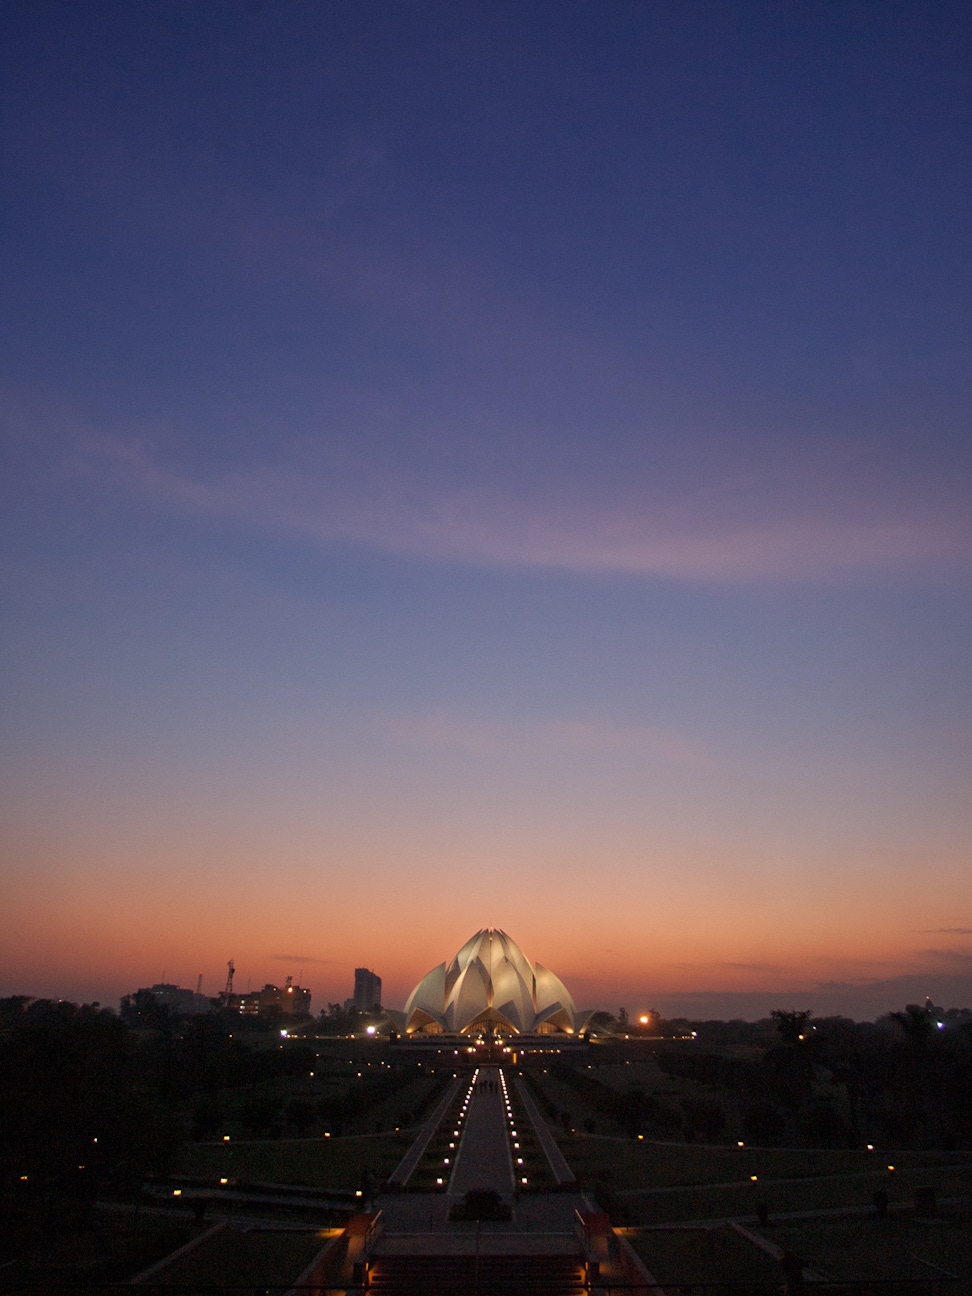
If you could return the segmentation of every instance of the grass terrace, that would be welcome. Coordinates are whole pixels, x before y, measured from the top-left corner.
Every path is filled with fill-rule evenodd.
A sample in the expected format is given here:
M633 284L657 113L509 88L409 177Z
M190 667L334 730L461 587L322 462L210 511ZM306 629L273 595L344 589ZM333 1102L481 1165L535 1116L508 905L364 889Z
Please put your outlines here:
M364 1170L371 1169L378 1183L383 1181L398 1163L413 1140L414 1131L387 1134L287 1140L233 1141L226 1143L192 1144L183 1147L174 1168L175 1175L195 1178L218 1187L224 1177L229 1185L249 1183L298 1185L325 1191L353 1192L359 1187Z
M174 1261L158 1274L158 1281L179 1286L187 1296L194 1291L205 1292L214 1286L277 1287L284 1281L295 1279L325 1245L330 1231L237 1229L230 1226L204 1240L200 1245Z
M757 1175L759 1179L801 1178L864 1173L886 1176L889 1163L898 1171L937 1166L957 1166L972 1171L972 1154L967 1152L859 1150L853 1149L801 1149L712 1146L593 1136L580 1133L566 1136L560 1133L559 1140L566 1159L581 1173L610 1169L612 1187L617 1189L658 1188L736 1182Z
M513 1111L517 1136L514 1142L519 1144L519 1148L512 1147L511 1152L514 1162L514 1170L517 1188L523 1187L520 1182L523 1177L527 1179L526 1190L548 1190L556 1186L548 1161L535 1134L532 1123L520 1099L515 1082L517 1073L509 1069L504 1069L507 1086L507 1092ZM522 1165L516 1163L522 1159Z
M0 1287L22 1284L74 1283L85 1284L125 1282L210 1228L212 1224L184 1216L126 1209L103 1208L74 1219L62 1215L55 1238L47 1232L37 1235L34 1246L30 1245L32 1219L7 1214L8 1241L28 1242L18 1260L4 1264L0 1273Z
M890 1215L887 1219L857 1216L781 1222L760 1231L780 1247L793 1250L821 1271L839 1279L925 1279L952 1276L972 1282L972 1208L967 1206L941 1209L933 1218L923 1218L911 1212Z
M457 1156L462 1127L463 1107L471 1091L472 1072L463 1077L456 1095L434 1133L407 1186L410 1191L445 1191Z
M916 1185L932 1184L944 1198L972 1194L972 1158L968 1153L902 1152L806 1149L726 1148L573 1135L559 1139L565 1156L580 1178L610 1204L618 1222L657 1223L755 1214L761 1201L773 1212L818 1210L847 1206L870 1206L875 1189L886 1191L891 1202L912 1203ZM893 1176L886 1168L895 1165Z
M658 1282L675 1284L725 1282L754 1285L748 1291L778 1295L781 1290L781 1271L777 1262L727 1226L710 1229L684 1229L630 1232L627 1238Z

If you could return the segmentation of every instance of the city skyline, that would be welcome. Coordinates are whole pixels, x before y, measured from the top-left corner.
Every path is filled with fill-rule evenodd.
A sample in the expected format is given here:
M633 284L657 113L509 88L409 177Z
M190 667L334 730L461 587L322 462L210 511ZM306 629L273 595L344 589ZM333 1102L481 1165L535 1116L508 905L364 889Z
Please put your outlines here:
M159 977L218 988L229 957L255 988L303 969L319 1006L360 966L377 969L390 1004L479 926L501 926L564 979L579 1006L752 1017L785 1005L868 1018L928 994L946 1007L972 1004L970 283L969 6L574 3L185 4L14 0L0 12L5 210L0 388L4 623L0 991L109 1001Z

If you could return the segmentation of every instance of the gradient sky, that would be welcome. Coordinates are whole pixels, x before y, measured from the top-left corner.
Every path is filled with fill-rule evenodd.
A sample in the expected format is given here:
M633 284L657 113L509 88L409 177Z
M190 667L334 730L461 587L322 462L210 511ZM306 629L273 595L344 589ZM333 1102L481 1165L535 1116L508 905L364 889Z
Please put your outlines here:
M779 1006L870 1017L928 993L947 1006L972 1004L972 634L972 151L972 10L967 3L345 0L7 0L0 11L3 102L2 485L2 911L0 991L110 1000L162 977L215 992L233 956L240 989L302 973L318 1007L349 994L355 963L380 972L390 1006L480 926L499 925L567 981L580 1005L754 1017Z

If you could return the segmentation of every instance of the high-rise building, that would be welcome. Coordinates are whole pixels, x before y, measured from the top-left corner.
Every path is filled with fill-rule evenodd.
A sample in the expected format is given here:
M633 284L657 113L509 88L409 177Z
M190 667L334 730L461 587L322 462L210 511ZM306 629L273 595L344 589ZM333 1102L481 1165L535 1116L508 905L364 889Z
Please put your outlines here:
M307 1015L310 1010L311 994L310 990L292 985L292 978L288 977L284 988L267 983L262 990L236 996L239 1012L246 1015L266 1017Z
M365 968L356 968L354 985L353 1006L357 1011L368 1012L381 1007L381 978L371 971Z

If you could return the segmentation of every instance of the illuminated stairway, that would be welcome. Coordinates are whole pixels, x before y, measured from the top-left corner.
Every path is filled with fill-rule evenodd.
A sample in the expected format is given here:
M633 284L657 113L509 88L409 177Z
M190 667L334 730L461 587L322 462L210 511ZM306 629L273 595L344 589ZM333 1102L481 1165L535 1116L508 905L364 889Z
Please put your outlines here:
M386 1296L533 1296L582 1296L586 1291L583 1266L576 1256L556 1254L552 1255L485 1256L455 1255L383 1255L372 1259L369 1275L369 1291Z

